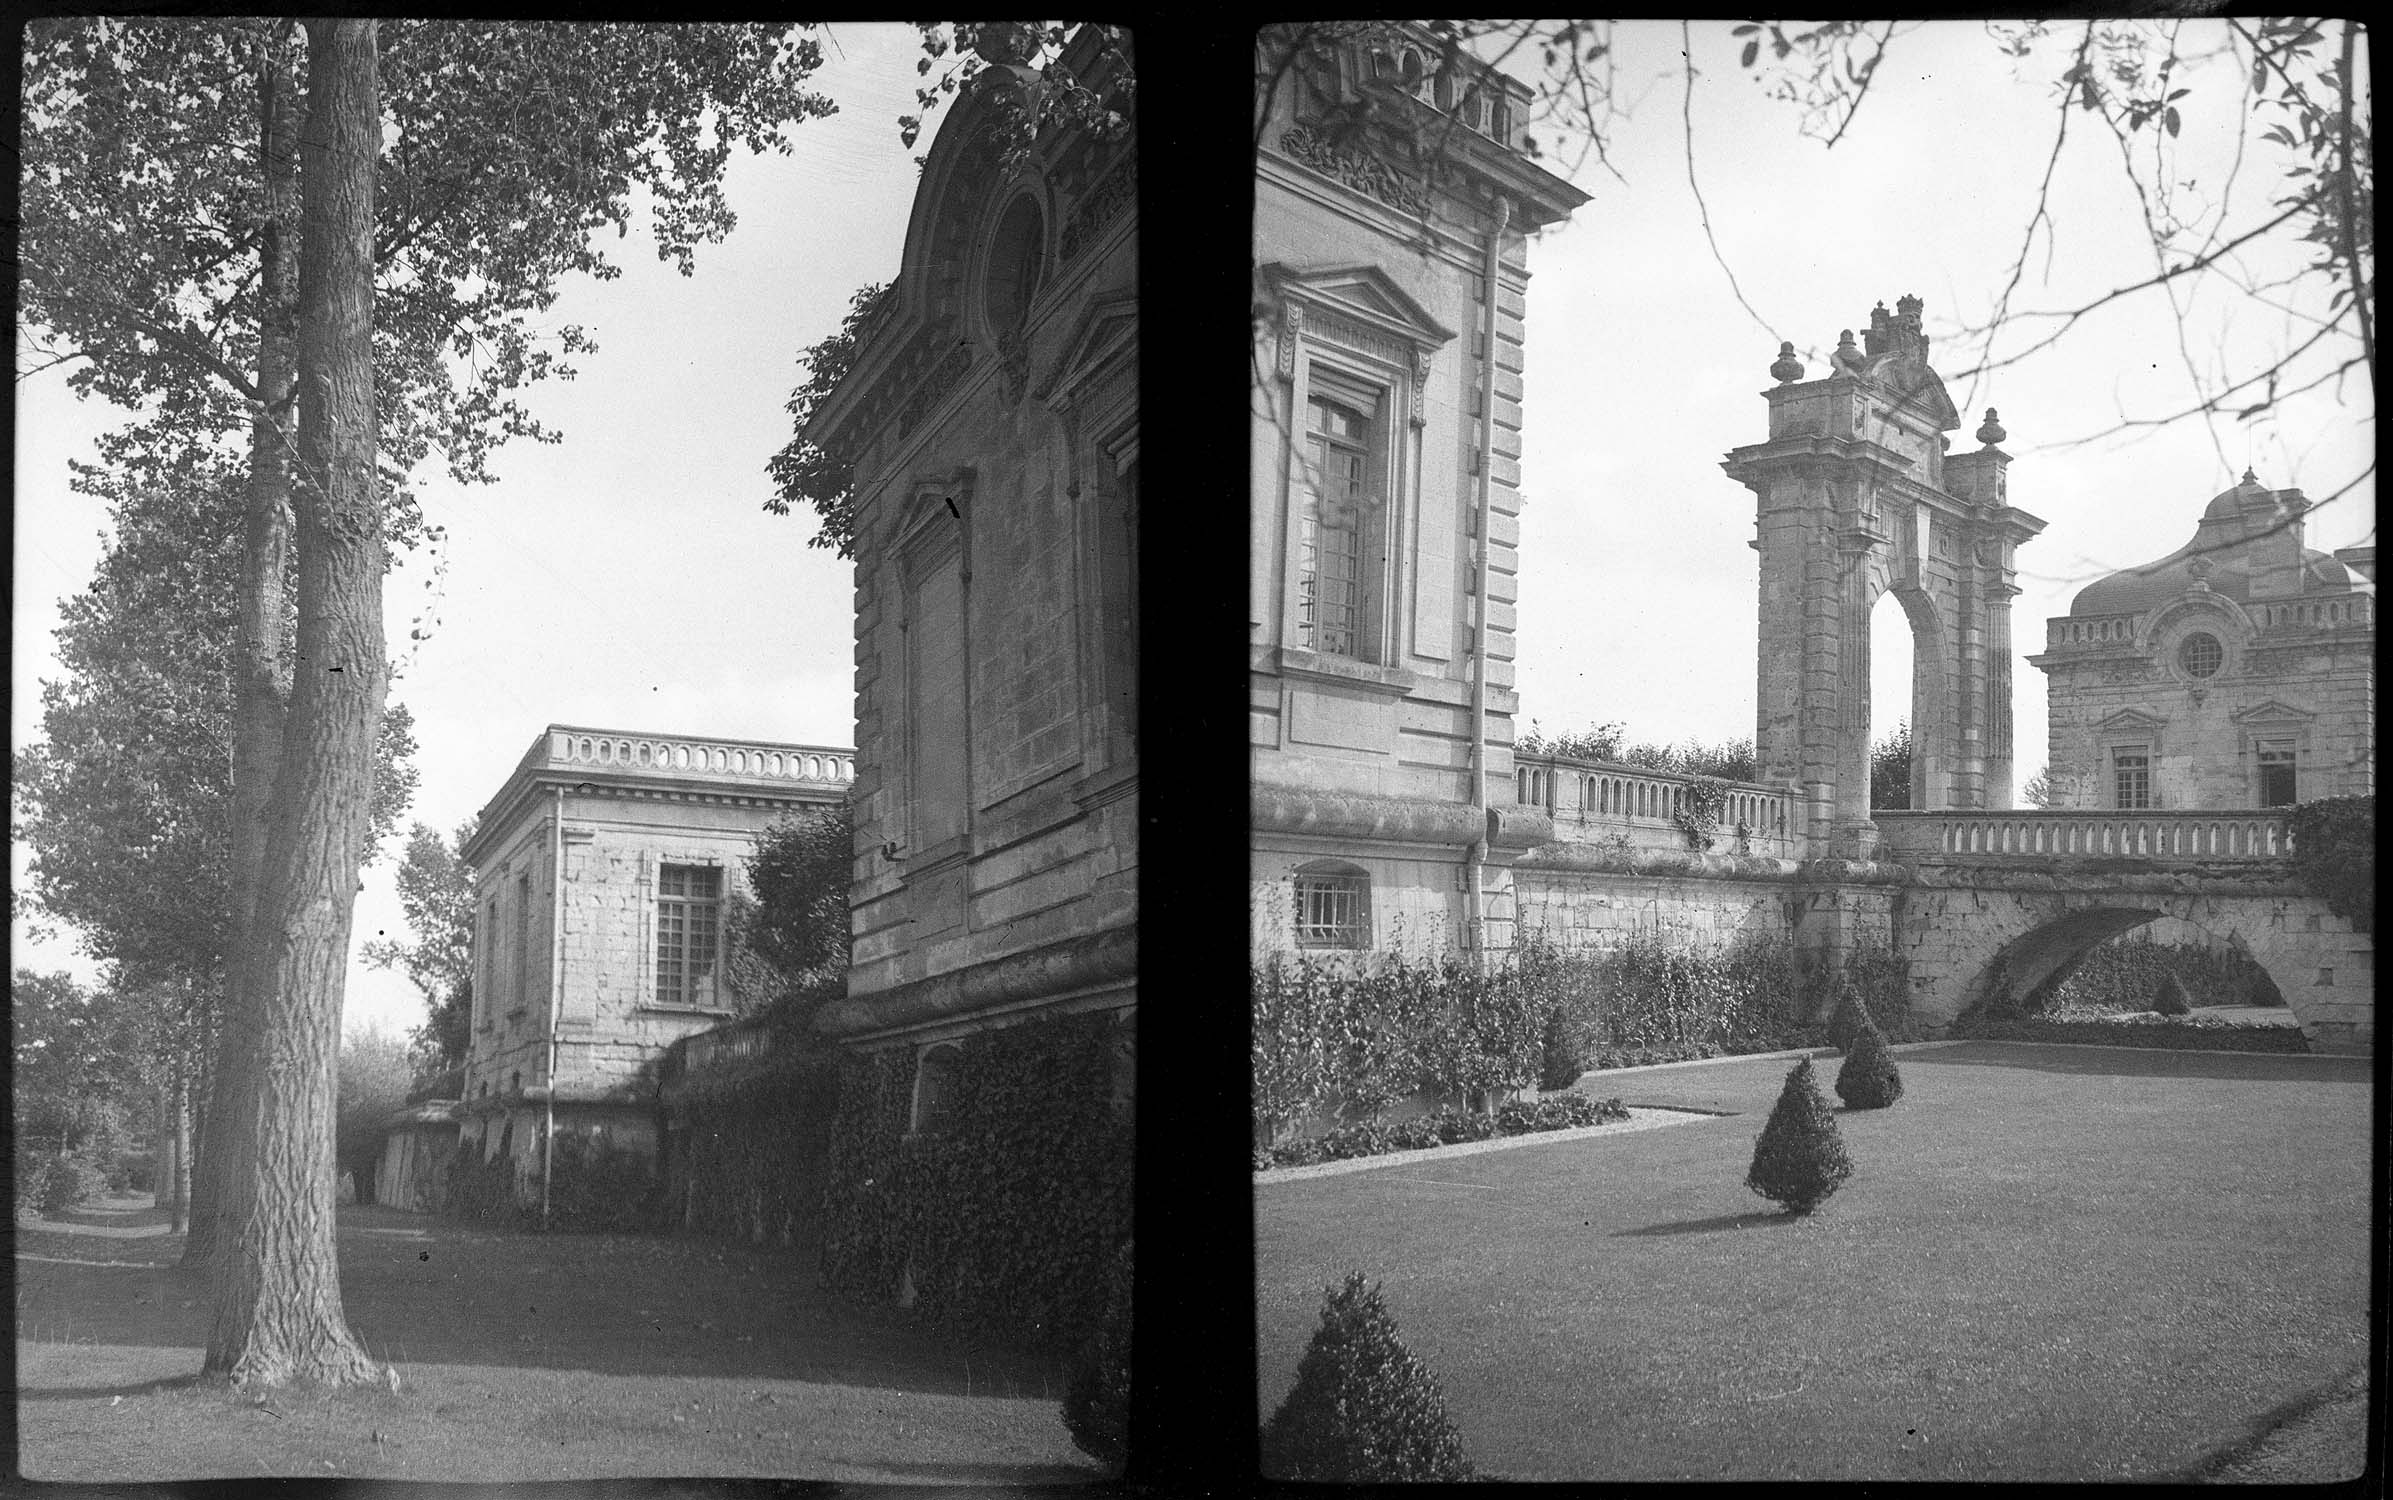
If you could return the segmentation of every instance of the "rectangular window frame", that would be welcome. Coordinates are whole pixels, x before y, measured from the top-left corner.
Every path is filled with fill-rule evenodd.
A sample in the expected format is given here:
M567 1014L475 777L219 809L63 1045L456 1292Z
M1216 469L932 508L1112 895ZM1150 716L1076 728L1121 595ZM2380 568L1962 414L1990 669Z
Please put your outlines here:
M1299 871L1292 877L1294 941L1298 949L1317 951L1357 951L1371 947L1371 884L1368 875L1341 871Z
M2152 794L2152 759L2150 747L2144 744L2123 744L2110 747L2110 784L2112 805L2115 810L2150 810L2154 805Z
M2300 743L2294 736L2259 738L2254 743L2255 805L2262 808L2290 807L2298 804L2300 783ZM2281 785L2271 786L2281 780Z
M713 1012L726 1009L719 999L727 890L724 867L716 863L659 861L653 904L655 916L650 993L652 1009Z
M1306 343L1292 395L1293 440L1289 457L1285 591L1281 635L1284 646L1374 666L1398 666L1402 656L1393 601L1400 596L1398 537L1402 535L1411 470L1412 426L1403 416L1410 406L1409 374L1393 366L1373 368L1353 352ZM1323 623L1314 606L1323 597L1316 560L1326 475L1319 456L1327 448L1353 457L1360 465L1348 491L1356 525L1341 529L1352 539L1345 556L1353 578L1346 616L1333 625ZM1316 432L1316 404L1351 412L1366 424L1358 442L1339 442Z

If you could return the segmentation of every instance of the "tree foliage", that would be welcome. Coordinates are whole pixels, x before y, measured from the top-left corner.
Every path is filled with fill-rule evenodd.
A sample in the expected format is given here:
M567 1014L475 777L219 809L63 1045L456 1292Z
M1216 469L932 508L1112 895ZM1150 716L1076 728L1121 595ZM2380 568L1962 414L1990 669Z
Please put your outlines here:
M852 817L845 803L828 809L785 816L757 833L746 867L754 898L734 898L726 915L726 965L730 987L742 1011L786 1010L795 1018L807 1016L822 1002L843 993L850 952L849 891L853 865Z
M1677 744L1627 740L1625 726L1621 721L1595 724L1586 729L1547 735L1534 719L1514 744L1517 756L1544 756L1612 762L1671 774L1750 783L1758 777L1759 769L1754 742L1749 738L1709 743L1691 738Z
M457 854L474 830L474 818L459 827L453 843L428 824L415 823L395 878L402 908L413 938L404 944L392 938L365 942L360 954L370 966L400 969L423 996L429 1011L426 1022L410 1031L409 1042L419 1076L430 1076L462 1062L470 1040L474 898L473 870Z
M1447 1412L1437 1378L1402 1344L1380 1288L1353 1271L1340 1288L1325 1290L1322 1320L1299 1363L1295 1386L1261 1431L1262 1472L1278 1481L1341 1484L1462 1481L1473 1478L1473 1469Z
M1914 748L1911 728L1907 719L1898 720L1894 729L1872 746L1869 763L1869 805L1874 810L1903 810L1911 808L1911 785Z
M374 1171L382 1149L385 1120L404 1104L414 1071L411 1050L404 1041L373 1028L344 1037L340 1048L334 1141L337 1169L354 1175L361 1202L370 1197Z
M1779 1202L1794 1216L1806 1215L1848 1180L1853 1170L1830 1109L1819 1088L1809 1056L1788 1073L1782 1093L1758 1140L1746 1183L1754 1192Z
M800 381L786 405L797 434L767 465L776 490L764 505L771 514L787 514L795 504L812 507L819 523L807 546L834 550L841 559L853 559L855 515L853 491L853 466L815 444L806 433L814 413L846 377L853 365L866 330L888 305L889 283L873 283L854 293L839 330L799 352Z
M2372 931L2374 904L2374 834L2373 795L2321 799L2295 807L2288 821L2294 844L2294 872L2307 890L2325 900L2333 912L2353 922L2357 931Z

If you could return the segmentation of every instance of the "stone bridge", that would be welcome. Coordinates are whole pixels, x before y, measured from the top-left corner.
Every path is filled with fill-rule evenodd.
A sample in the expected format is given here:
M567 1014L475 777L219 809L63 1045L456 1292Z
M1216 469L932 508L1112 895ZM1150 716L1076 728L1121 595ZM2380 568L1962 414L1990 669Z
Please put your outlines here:
M2151 812L1880 812L1873 814L1879 834L1876 869L1899 866L1890 914L1896 951L1909 961L1914 1015L1937 1031L2000 984L2016 999L2068 974L2097 943L2164 917L2184 920L2221 945L2241 945L2264 968L2314 1044L2370 1047L2373 1039L2373 940L2294 883L2285 818L2277 811Z

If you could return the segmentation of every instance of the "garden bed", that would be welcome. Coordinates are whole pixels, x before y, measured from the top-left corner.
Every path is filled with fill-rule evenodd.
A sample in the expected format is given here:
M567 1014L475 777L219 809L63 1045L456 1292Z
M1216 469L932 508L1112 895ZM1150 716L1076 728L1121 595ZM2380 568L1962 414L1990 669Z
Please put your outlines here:
M2177 1050L2233 1050L2308 1054L2312 1049L2301 1029L2278 1022L2195 1015L2170 1017L2155 1012L2069 1011L2034 1015L1964 1018L1953 1029L1954 1036L1975 1039L2122 1046Z
M1531 1102L1505 1103L1491 1114L1448 1108L1400 1122L1361 1121L1321 1135L1254 1149L1254 1170L1302 1166L1503 1137L1534 1134L1627 1121L1631 1115L1617 1098L1599 1101L1580 1094L1563 1094Z

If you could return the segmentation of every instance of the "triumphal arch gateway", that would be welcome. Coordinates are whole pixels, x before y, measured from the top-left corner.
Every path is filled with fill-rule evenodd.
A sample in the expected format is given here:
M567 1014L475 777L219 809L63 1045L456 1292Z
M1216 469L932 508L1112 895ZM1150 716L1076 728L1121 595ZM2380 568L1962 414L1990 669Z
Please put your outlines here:
M1869 807L1870 616L1883 594L1894 593L1914 635L1912 808L2008 809L2013 781L2011 608L2016 550L2046 524L2009 503L2004 432L1991 408L1976 432L1976 452L1949 453L1960 418L1929 361L1919 299L1906 295L1891 316L1880 303L1858 349L1846 330L1822 378L1808 380L1789 343L1771 367L1767 441L1732 450L1722 467L1756 495L1760 562L1757 747L1763 781L1795 786L1795 820L1809 849L1834 857L1866 861L1877 845Z

